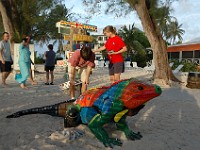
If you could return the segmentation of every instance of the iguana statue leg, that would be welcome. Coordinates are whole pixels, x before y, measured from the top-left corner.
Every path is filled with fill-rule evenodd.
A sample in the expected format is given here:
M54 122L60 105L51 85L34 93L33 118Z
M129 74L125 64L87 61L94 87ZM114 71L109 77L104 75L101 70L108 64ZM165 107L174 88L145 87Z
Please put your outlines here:
M120 121L116 123L117 129L123 131L128 139L134 140L138 140L142 138L142 134L141 136L140 132L136 133L132 131L129 129L127 124L125 120L127 118L124 116L119 120Z
M90 122L88 125L88 126L92 132L97 138L99 140L107 147L111 147L112 149L113 145L116 145L121 146L122 144L122 143L119 139L113 138L109 138L108 134L106 132L102 127L105 123L109 122L110 118L108 115L103 115L97 114Z
M103 128L103 125L110 122L112 120L116 113L122 110L123 110L123 103L121 101L117 100L113 102L111 107L110 108L108 112L108 109L106 107L106 102L105 105L101 108L103 108L101 112L101 113L96 114L91 120L88 125L88 126L95 136L107 147L113 147L113 145L116 145L121 146L122 144L122 143L119 139L115 138L109 138L108 134L106 132Z

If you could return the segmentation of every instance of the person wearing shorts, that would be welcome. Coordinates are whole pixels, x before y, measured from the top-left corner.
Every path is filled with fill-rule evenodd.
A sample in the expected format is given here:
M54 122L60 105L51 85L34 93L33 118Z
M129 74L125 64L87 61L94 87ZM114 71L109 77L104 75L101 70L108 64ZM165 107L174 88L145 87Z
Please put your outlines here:
M53 72L55 67L55 57L56 55L54 51L53 50L53 46L54 45L50 44L48 46L49 51L46 51L44 54L45 63L46 79L45 85L50 85L48 84L53 85L54 85L54 76ZM51 80L49 84L49 81L49 72L51 76Z
M114 76L116 74L120 74L124 72L125 70L124 62L118 62L116 63L112 64L114 63L109 63L109 67L108 65L109 69L109 74L110 76Z
M2 74L2 83L3 87L6 87L7 86L6 81L7 78L11 72L12 69L11 66L13 64L13 60L12 60L10 47L9 38L9 33L5 32L3 34L3 39L0 43L0 71Z
M94 59L95 61L95 55L91 50L91 48L84 46L79 50L76 50L68 61L68 70L70 85L70 93L71 99L75 99L75 78L76 70L77 68L79 75L80 73L82 85L81 89L81 93L83 93L87 90L87 86L89 83L89 78L92 70L95 66Z
M103 47L98 48L100 49L94 50L94 52L98 52L102 51L106 49L108 53L108 58L109 56L110 63L108 69L109 67L109 71L110 79L111 83L113 83L120 80L121 73L123 73L125 69L124 64L124 60L122 54L122 53L127 51L126 45L125 44L123 40L117 35L116 30L113 26L106 26L103 31L104 33L108 38L108 39Z

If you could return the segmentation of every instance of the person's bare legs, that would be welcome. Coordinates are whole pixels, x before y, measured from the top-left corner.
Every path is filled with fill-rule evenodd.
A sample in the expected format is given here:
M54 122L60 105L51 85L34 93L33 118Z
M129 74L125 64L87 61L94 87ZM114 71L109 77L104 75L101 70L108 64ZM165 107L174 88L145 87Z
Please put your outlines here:
M7 86L6 81L6 80L11 72L2 72L2 84L5 88Z
M23 83L21 83L20 86L22 89L28 89L28 87Z
M83 94L87 89L87 84L86 84L83 82L82 81L81 94Z
M32 85L38 85L36 84L38 83L33 80L32 69L30 69L30 78L29 79Z
M46 83L49 83L49 73L50 72L46 71Z
M114 75L110 75L110 82L113 83L115 82Z
M75 87L74 83L70 83L69 91L70 93L71 98L75 98Z
M114 82L121 80L120 79L121 73L116 73L118 74L114 74Z
M50 71L51 78L51 82L52 84L54 80L54 76L53 71Z
M5 81L7 79L11 72L4 72L6 73L5 76Z
M2 77L1 75L2 79L2 85L6 85L6 79L5 78L6 72L3 72L1 73Z

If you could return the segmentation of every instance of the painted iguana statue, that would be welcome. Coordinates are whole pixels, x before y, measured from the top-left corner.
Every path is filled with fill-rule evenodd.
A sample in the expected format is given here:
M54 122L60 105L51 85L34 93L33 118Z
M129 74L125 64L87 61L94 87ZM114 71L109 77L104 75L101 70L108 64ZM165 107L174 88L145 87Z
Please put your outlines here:
M18 117L23 115L40 113L47 114L54 116L64 117L64 127L74 127L80 124L80 123L88 125L89 128L96 137L98 139L106 146L112 147L114 145L122 146L121 140L114 138L110 138L106 132L103 128L103 125L112 121L116 124L117 129L123 131L128 139L134 140L142 138L142 136L139 132L137 133L130 130L127 125L125 120L127 116L132 116L136 114L143 108L145 103L150 100L160 95L162 91L160 87L156 85L148 84L132 79L127 79L114 83L110 86L103 87L90 89L83 94L74 102L64 102L49 106L42 107L25 110L17 112L11 115L7 116L7 118L13 118Z

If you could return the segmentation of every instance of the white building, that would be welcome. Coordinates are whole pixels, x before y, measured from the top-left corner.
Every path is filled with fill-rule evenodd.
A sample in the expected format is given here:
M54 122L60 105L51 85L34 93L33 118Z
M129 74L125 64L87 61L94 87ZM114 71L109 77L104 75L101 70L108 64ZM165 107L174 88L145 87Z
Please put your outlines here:
M102 46L104 46L105 42L106 44L107 38L105 35L93 35L94 39L95 39L94 48L95 49L97 49L101 47ZM101 52L97 53L96 54L96 60L103 60L103 58Z

